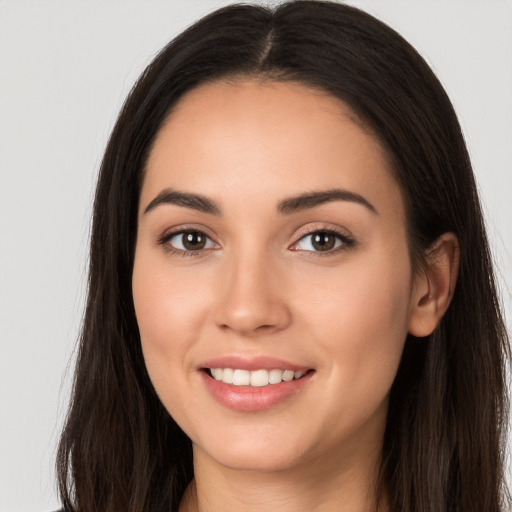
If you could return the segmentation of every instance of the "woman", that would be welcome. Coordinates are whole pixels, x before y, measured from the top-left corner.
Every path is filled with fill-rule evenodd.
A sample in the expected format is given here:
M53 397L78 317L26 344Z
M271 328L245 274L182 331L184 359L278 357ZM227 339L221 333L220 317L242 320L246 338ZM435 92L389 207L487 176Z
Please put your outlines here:
M441 86L421 57L396 33L367 14L344 5L316 2L287 2L274 10L253 6L230 6L201 20L164 48L144 73L123 107L103 160L95 201L88 300L70 413L60 444L58 459L62 500L67 510L266 510L276 506L282 510L503 511L502 425L505 418L504 357L509 348L497 301L487 242L469 158L454 111Z

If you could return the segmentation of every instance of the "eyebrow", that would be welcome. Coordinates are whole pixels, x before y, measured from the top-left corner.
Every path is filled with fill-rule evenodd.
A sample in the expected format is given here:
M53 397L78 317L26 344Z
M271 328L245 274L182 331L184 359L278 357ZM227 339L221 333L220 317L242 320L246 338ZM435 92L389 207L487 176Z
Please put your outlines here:
M367 200L362 196L356 193L342 189L330 189L330 190L307 193L285 199L279 202L277 210L282 214L290 214L307 209L316 207L329 202L338 201L345 201L357 203L365 207L374 214L378 215L377 209Z
M196 210L207 214L220 215L220 209L213 201L203 196L197 194L181 192L176 190L168 189L163 189L148 205L144 211L144 215L158 206L165 204L172 204Z
M329 189L331 190L313 192L302 194L284 199L278 203L277 209L278 213L287 215L319 206L323 204L335 201L344 201L357 203L365 207L374 214L378 215L377 209L361 195L344 189ZM220 215L221 211L215 202L204 196L197 194L178 191L167 188L161 191L148 205L144 211L144 215L158 206L165 204L172 204L196 210L206 214Z

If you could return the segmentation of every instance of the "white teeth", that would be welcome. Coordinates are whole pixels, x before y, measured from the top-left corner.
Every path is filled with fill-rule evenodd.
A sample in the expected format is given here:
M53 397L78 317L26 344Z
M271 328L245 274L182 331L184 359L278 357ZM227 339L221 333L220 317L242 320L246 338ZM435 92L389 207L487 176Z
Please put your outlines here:
M278 369L274 369L269 371L269 384L276 384L281 382L282 380L282 376L283 372Z
M271 384L277 384L283 381L287 382L300 378L307 372L303 371L283 370L277 369L268 370L260 369L262 370L249 371L240 369L222 368L211 368L210 373L215 380L238 386L245 386L262 387Z
M222 370L222 377L221 379L224 383L231 384L233 383L233 376L234 372L233 369L229 368L227 368Z
M260 387L265 386L269 384L269 374L267 370L256 370L258 371L254 371L250 372L250 385L253 386Z
M235 369L233 375L233 384L239 386L245 385L249 385L250 383L250 374L251 372L244 370L239 369Z
M294 374L295 373L291 370L285 370L282 377L283 381L288 382L292 380L293 380Z

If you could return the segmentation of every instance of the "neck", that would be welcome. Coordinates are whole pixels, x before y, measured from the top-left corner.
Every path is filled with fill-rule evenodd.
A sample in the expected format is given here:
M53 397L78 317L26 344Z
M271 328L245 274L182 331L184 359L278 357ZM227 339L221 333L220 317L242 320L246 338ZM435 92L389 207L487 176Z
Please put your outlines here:
M180 512L221 512L275 510L282 512L295 512L300 509L315 512L384 512L388 510L384 503L377 504L378 460L374 457L361 457L360 453L358 459L332 457L330 461L324 460L314 460L296 467L275 471L262 472L238 470L219 465L198 447L194 445L194 463L195 477L187 489L180 508Z

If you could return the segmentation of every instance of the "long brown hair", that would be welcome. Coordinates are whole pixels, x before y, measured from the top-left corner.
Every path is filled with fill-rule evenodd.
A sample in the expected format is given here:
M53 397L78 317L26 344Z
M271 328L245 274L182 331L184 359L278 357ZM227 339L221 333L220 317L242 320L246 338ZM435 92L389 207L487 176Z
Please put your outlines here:
M143 73L127 99L113 131L101 167L94 207L87 305L79 349L71 405L59 447L57 464L61 497L66 510L84 512L151 512L176 511L185 488L193 476L191 443L159 402L145 368L131 292L139 194L146 158L160 126L182 94L202 83L228 77L257 76L282 81L292 81L316 87L346 102L386 147L406 203L409 243L413 262L419 266L432 243L442 232L455 232L460 244L460 274L451 305L434 334L420 341L409 335L391 395L381 463L381 491L385 490L393 512L499 512L507 496L503 483L503 437L507 407L504 367L509 345L499 307L486 234L469 157L454 110L442 86L419 54L396 32L361 10L334 2L292 0L273 9L259 6L235 5L220 9L196 23L166 46Z

